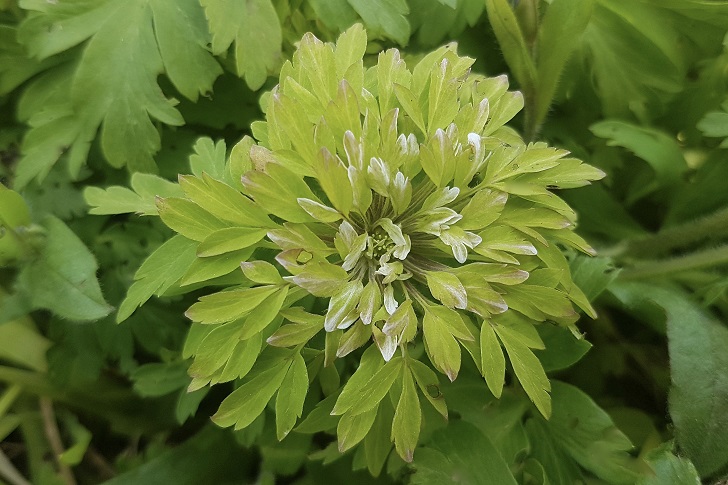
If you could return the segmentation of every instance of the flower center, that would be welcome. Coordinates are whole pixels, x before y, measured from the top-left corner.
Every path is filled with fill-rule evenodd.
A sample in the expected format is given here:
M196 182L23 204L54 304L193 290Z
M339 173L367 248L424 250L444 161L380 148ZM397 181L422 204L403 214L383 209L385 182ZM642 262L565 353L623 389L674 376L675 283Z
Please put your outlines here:
M381 227L376 227L370 237L370 244L372 259L377 260L390 251L395 248L395 243L386 231Z

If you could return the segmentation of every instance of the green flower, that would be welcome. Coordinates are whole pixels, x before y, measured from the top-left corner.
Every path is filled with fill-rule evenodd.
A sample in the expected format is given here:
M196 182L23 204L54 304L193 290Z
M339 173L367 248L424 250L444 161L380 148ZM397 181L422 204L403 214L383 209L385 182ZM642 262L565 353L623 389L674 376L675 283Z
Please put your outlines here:
M520 92L509 92L506 77L489 78L469 73L474 59L458 56L452 44L428 54L410 70L395 48L379 54L376 64L365 69L366 35L360 26L353 26L333 46L306 34L291 61L283 64L279 85L261 99L267 121L252 124L255 141L247 137L234 148L224 171L213 177L206 174L180 177L183 197L161 199L157 205L163 221L195 247L196 256L181 284L203 282L232 286L202 298L186 312L193 322L184 355L194 357L191 388L242 378L240 386L224 401L214 418L221 426L245 427L260 415L275 394L278 438L290 432L302 412L310 381L321 381L320 415L341 416L336 425L341 452L365 438L381 408L389 406L394 446L403 458L411 461L421 425L420 395L445 416L448 412L437 390L438 380L430 365L453 381L461 368L461 346L471 355L494 395L500 396L504 383L506 352L523 387L543 415L550 415L549 382L532 349L544 348L536 326L549 322L572 328L578 317L572 302L593 316L588 300L572 282L567 262L557 244L592 253L592 249L573 232L576 215L552 190L579 187L605 174L543 143L525 143L515 131L504 126L524 105ZM309 416L301 426L304 431L328 430L332 425ZM340 389L338 381L357 368ZM242 274L233 270L242 260Z

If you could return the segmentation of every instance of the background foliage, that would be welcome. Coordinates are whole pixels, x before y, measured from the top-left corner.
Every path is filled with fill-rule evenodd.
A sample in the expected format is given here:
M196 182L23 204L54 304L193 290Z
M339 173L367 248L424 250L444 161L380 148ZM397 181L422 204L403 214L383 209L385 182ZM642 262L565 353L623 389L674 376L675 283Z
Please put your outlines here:
M399 0L393 1L175 0L3 0L0 7L0 264L0 478L8 483L309 483L350 480L365 483L719 483L728 474L728 272L728 151L728 2L701 0ZM363 444L341 455L332 432L339 419L307 402L300 425L279 443L271 409L240 431L222 430L208 421L232 387L231 383L189 391L189 353L182 347L190 326L183 313L204 291L169 291L192 255L156 217L155 196L178 197L177 175L206 172L222 179L233 148L262 116L259 95L274 86L280 69L306 31L328 42L357 21L367 29L370 65L382 48L398 46L409 61L446 42L457 41L460 53L477 59L472 71L494 76L505 72L524 96L525 110L511 125L529 139L546 140L608 173L597 185L559 192L579 214L579 231L598 252L597 258L568 256L573 277L595 308L599 318L583 317L577 324L587 341L567 340L545 330L540 336L547 349L534 351L552 381L552 416L543 420L518 385L510 381L497 400L476 372L438 385L450 408L447 423L425 405L415 462L406 465L391 449L389 430L377 420ZM162 266L141 263L162 244L179 258ZM318 378L323 396L349 377L351 369ZM128 292L137 305L149 301L136 311L123 304Z

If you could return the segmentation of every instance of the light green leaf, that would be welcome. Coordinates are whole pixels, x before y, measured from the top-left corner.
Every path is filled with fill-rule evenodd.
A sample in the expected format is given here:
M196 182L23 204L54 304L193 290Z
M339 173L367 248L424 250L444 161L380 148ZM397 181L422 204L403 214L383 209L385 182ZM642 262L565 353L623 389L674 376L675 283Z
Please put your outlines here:
M213 216L198 205L186 199L172 197L167 199L157 198L157 206L160 217L165 224L176 232L185 237L197 241L203 241L216 231L230 227L229 224L222 221Z
M269 73L273 71L281 61L282 31L275 8L270 0L251 0L243 2L232 2L224 0L201 0L212 34L212 52L217 55L225 53L233 42L235 42L235 58L238 75L245 77L246 82L251 89L256 90L263 85Z
M308 388L308 374L305 362L300 353L296 353L293 357L291 365L282 382L277 394L275 411L276 413L276 431L278 439L281 440L286 437L291 430L302 413L304 401Z
M362 355L359 366L356 371L349 379L337 401L332 413L336 415L344 414L355 406L359 406L371 403L363 403L361 398L363 394L371 392L377 392L378 383L385 382L390 382L382 397L386 394L397 376L397 372L401 365L401 358L396 358L391 360L385 364L376 346L370 346ZM383 370L386 365L387 369Z
M343 31L356 22L359 19L356 13L346 0L310 0L311 6L316 14L317 18L329 28L334 30Z
M338 446L339 452L343 453L350 449L364 439L371 428L377 415L377 405L370 410L354 415L349 413L340 418L337 428Z
M465 288L456 275L442 271L432 271L426 273L427 284L433 296L448 308L455 308L464 309L468 306L467 295Z
M190 168L193 174L198 177L202 177L204 172L211 177L219 180L223 179L225 175L226 155L226 144L224 140L219 140L216 144L210 137L200 137L195 142L193 149L194 153L189 156Z
M544 417L551 417L552 405L548 392L552 388L549 381L540 362L533 353L519 338L515 338L511 333L503 331L503 327L497 325L494 329L504 346L507 352L517 378L530 398Z
M116 319L119 323L127 319L135 309L143 304L153 295L159 295L163 293L181 278L196 259L195 254L196 242L178 235L173 237L158 248L146 259L134 276L135 281L130 287L126 297L120 304Z
M319 315L308 314L300 309L300 306L282 310L281 315L286 319L295 323L282 326L271 335L267 340L269 345L280 347L288 347L304 343L311 339L317 333L323 329L324 317ZM305 318L298 318L298 314L304 314Z
M386 396L400 372L404 361L399 357L395 357L378 370L354 395L355 400L351 402L343 394L337 402L332 414L358 415L376 408L379 404Z
M18 277L21 285L32 290L30 300L34 308L45 308L64 318L77 321L89 321L101 319L110 313L113 309L104 299L96 274L98 264L91 253L77 236L60 220L52 216L47 216L42 223L47 230L45 245L38 257L22 269Z
M407 45L410 34L410 27L405 15L409 13L409 9L405 0L393 0L389 1L379 0L348 0L348 2L364 21L369 30L377 33L381 33L396 41L401 45Z
M497 219L504 207L508 197L508 193L487 189L477 191L460 213L463 218L458 222L458 226L465 230L480 230L489 225Z
M447 406L444 399L436 373L425 364L417 360L413 360L409 362L410 369L418 386L423 394L436 410L447 420L448 415Z
M450 331L448 323L432 312L426 309L423 321L423 331L425 346L428 355L434 366L441 372L447 375L450 381L454 381L459 371L461 362L461 357L459 345Z
M502 392L505 378L505 358L499 341L491 324L487 320L481 325L480 340L481 360L482 372L488 387L495 397L500 397Z
M402 106L405 112L412 120L422 133L427 133L425 126L422 110L416 97L410 90L409 88L400 84L394 83L393 86L394 92L397 99Z
M201 297L198 302L191 306L184 314L194 322L209 324L229 322L245 316L278 290L277 286L270 285L251 288L242 288L224 291Z
M372 475L376 477L379 476L390 455L392 447L391 433L394 410L389 400L383 400L380 406L377 410L375 420L370 430L364 439L363 445L367 468Z
M252 281L259 284L280 284L284 283L277 269L272 264L265 261L255 261L251 262L245 262L241 263L241 267L246 277Z
M415 448L419 438L421 422L422 422L421 410L413 378L408 368L403 368L402 377L402 391L396 409L392 425L392 437L398 454L407 462L412 462Z
M223 427L235 426L235 430L244 428L251 424L263 411L274 394L280 387L293 361L284 361L279 364L259 373L253 378L242 385L224 399L216 413L212 418L215 423Z
M258 334L272 322L277 316L288 294L288 286L282 286L274 293L253 309L248 316L243 330L240 336L241 339L246 339Z
M217 218L224 221L247 227L255 227L270 228L276 226L267 216L263 210L237 190L226 184L203 173L201 177L189 176L181 176L179 182L186 196L193 202Z
M327 223L334 222L339 220L343 217L339 212L332 208L318 202L303 198L298 198L298 204L316 220Z
M179 282L180 287L184 287L198 283L211 280L231 273L239 268L242 261L246 261L252 255L255 248L251 247L218 255L201 258L196 258L189 267ZM189 291L189 288L183 288L183 291ZM242 278L235 278L236 281Z
M247 248L254 245L264 238L267 232L265 229L250 228L242 227L231 227L214 231L202 241L197 248L197 256L204 258L215 256Z
M98 215L133 213L144 215L157 215L158 211L155 203L156 197L179 197L183 195L178 185L154 175L137 172L132 175L131 184L133 190L119 186L113 186L103 189L96 187L86 187L84 191L84 198L91 207L88 213Z

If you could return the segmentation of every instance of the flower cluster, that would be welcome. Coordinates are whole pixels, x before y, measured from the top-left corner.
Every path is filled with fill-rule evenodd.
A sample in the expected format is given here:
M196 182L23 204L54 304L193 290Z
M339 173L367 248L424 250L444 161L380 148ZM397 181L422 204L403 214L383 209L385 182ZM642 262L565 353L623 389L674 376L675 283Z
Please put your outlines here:
M426 55L410 70L395 48L379 54L376 65L363 67L367 38L362 28L354 25L333 46L306 34L291 61L282 66L279 85L261 99L267 121L252 124L255 141L247 137L234 148L223 177L185 176L179 182L185 197L159 200L161 218L184 237L198 242L196 264L218 277L226 274L220 261L242 262L242 273L234 287L202 298L186 314L194 323L184 352L195 356L192 387L244 377L243 384L226 399L215 418L220 425L248 426L277 392L276 411L280 438L287 434L301 415L309 381L324 368L346 373L335 361L369 345L338 397L332 390L331 413L341 417L337 427L342 452L364 439L388 393L397 404L392 425L395 448L405 460L412 457L420 425L419 390L444 415L444 403L427 390L438 382L428 363L454 381L461 367L461 346L472 356L492 392L499 397L504 383L506 352L526 392L545 416L550 412L548 379L531 349L544 348L536 326L546 321L571 328L578 317L572 302L591 314L589 303L572 281L566 260L556 244L593 252L573 231L576 215L552 190L581 186L604 176L602 172L542 143L526 143L506 124L524 105L520 92L509 92L506 77L489 78L469 73L474 59L458 56L452 44Z

